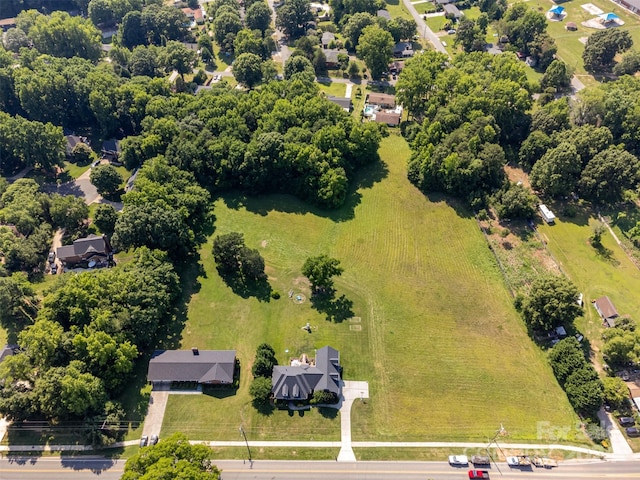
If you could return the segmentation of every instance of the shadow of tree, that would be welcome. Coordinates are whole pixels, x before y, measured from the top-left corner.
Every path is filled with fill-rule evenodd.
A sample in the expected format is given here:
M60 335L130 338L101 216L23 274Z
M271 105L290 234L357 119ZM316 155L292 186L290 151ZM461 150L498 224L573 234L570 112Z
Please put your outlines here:
M325 418L329 419L333 419L337 418L339 410L335 408L325 407L318 407L318 412Z
M271 286L267 280L266 276L258 279L244 279L241 276L223 272L218 268L218 272L223 280L232 290L236 294L246 299L250 297L254 297L262 302L270 302L272 290Z
M312 293L311 300L311 307L319 312L326 315L326 320L338 323L354 316L352 309L353 307L353 302L343 295L335 299L335 290Z
M261 414L265 416L269 416L273 414L275 407L271 402L266 402L260 399L253 399L252 402L253 407Z
M380 160L364 167L358 172L354 181L350 186L345 202L339 209L329 210L314 206L290 194L273 194L254 196L250 196L240 192L230 193L221 197L227 206L232 209L246 208L250 212L265 216L272 211L304 215L308 213L321 217L330 219L335 222L341 222L353 219L355 215L355 208L361 203L362 194L357 190L370 188L388 175L388 169L385 163Z

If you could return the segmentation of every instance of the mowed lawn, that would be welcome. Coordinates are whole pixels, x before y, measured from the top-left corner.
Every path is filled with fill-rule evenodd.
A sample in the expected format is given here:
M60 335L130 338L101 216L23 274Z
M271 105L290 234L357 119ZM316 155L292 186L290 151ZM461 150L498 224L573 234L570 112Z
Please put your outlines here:
M383 141L381 151L385 172L375 165L362 174L359 188L344 208L334 213L319 212L288 196L271 196L249 199L229 196L216 202L216 234L243 231L248 246L259 249L266 260L271 286L282 294L282 299L264 302L235 295L220 279L210 256L211 240L201 251L205 276L199 277L200 287L191 300L181 346L220 349L237 349L242 366L240 388L233 394L170 397L161 434L184 430L192 439L239 440L238 428L242 423L250 439L339 440L339 417L325 417L316 410L301 415L278 411L263 416L251 407L248 389L251 380L250 367L257 344L265 341L273 345L281 363L304 352L313 357L316 348L329 344L340 350L345 379L369 381L371 398L363 404L356 402L352 412L353 440L486 440L503 424L510 440L536 440L540 421L559 427L571 427L576 419L547 364L543 353L533 346L505 288L502 277L473 218L461 209L460 214L444 199L429 199L410 184L405 175L409 148L401 137L393 135ZM352 301L356 319L332 324L310 307L308 286L300 271L306 257L323 253L339 258L346 272L336 282L337 291ZM305 295L308 301L297 305L288 295L289 290ZM308 321L314 329L310 334L301 329Z
M630 315L634 320L640 318L640 300L638 296L640 289L640 271L617 244L608 231L602 237L602 243L606 250L601 254L592 247L588 240L593 233L593 226L597 220L584 212L574 219L561 217L554 225L541 225L538 229L548 243L548 247L563 269L584 295L585 308L583 317L576 323L586 334L596 348L601 345L600 333L603 329L600 318L590 302L605 295L610 298L620 315Z
M640 16L632 14L610 1L604 0L572 0L561 3L567 14L563 21L548 21L548 32L556 41L559 57L575 70L578 75L586 75L582 58L582 53L585 45L580 40L600 30L583 26L582 22L592 19L596 17L581 6L589 3L599 8L605 13L613 12L621 18L625 23L622 27L616 27L630 32L636 47L640 44ZM526 3L538 11L545 13L556 4L548 0L531 0ZM574 22L578 26L578 31L568 31L565 27L568 22ZM588 79L581 78L585 83L589 83Z

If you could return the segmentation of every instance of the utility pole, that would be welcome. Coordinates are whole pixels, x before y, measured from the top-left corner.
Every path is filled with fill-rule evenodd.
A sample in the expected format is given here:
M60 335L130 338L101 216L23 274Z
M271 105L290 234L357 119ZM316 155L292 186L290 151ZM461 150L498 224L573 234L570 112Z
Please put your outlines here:
M252 458L250 449L246 435L242 425L239 428L239 430L245 441L248 453L248 459L250 463L250 466L252 466Z

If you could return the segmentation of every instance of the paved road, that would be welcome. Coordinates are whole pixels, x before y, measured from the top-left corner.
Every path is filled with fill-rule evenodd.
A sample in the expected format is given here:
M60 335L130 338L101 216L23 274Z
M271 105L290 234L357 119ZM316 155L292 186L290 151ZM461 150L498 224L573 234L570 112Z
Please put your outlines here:
M324 480L329 479L352 480L386 480L390 479L409 480L426 479L443 480L462 479L467 477L467 468L454 468L443 462L361 462L345 464L332 461L316 462L292 461L256 461L252 463L235 460L213 462L223 470L222 476L223 480ZM5 480L39 480L44 478L48 480L89 479L113 480L121 478L125 462L121 460L102 459L98 457L87 458L53 457L38 458L22 457L13 457L0 459L0 479ZM592 462L586 461L582 463L564 463L553 469L511 470L504 464L499 464L490 469L493 477L508 480L525 478L529 480L561 479L566 480L614 478L619 479L640 479L639 463L633 462Z
M448 56L450 56L446 49L442 44L440 40L437 36L427 25L420 14L419 15L414 6L412 5L410 0L402 0L404 5L411 14L416 22L417 26L418 34L423 38L431 42L436 50L441 52Z
M61 195L75 195L73 196L84 198L86 204L88 205L99 200L101 198L95 187L90 181L91 167L80 176L76 180L59 185L53 184L47 184L43 186L43 190L48 193L57 193Z

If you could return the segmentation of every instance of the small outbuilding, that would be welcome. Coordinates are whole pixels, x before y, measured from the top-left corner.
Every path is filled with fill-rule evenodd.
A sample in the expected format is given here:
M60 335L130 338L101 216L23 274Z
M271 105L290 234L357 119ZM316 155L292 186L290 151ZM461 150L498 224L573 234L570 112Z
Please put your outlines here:
M602 319L605 326L610 327L615 327L616 322L615 321L619 316L619 315L615 307L607 296L603 296L593 301L594 307Z
M381 9L377 11L377 17L380 17L390 21L392 18L388 10L385 9Z
M606 24L612 23L613 22L617 22L620 18L615 14L611 12L609 13L604 13L600 15L598 17L601 23Z
M577 31L578 28L576 23L574 22L567 22L566 27L565 25L566 30L571 31Z
M561 18L564 14L565 9L561 6L557 5L553 7L547 12L551 15L557 18Z

